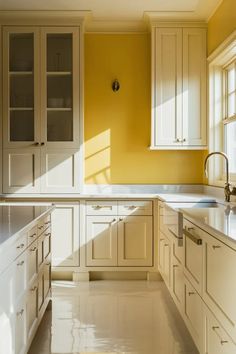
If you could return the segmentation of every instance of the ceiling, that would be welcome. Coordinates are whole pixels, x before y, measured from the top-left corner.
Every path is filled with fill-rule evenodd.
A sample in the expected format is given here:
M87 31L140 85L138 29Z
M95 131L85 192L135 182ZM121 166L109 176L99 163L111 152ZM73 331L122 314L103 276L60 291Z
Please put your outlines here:
M207 20L221 2L223 0L0 0L0 10L70 10L91 11L93 22L104 22L109 21L122 22L143 21L144 14L150 15L156 17L162 17L170 19L184 19Z

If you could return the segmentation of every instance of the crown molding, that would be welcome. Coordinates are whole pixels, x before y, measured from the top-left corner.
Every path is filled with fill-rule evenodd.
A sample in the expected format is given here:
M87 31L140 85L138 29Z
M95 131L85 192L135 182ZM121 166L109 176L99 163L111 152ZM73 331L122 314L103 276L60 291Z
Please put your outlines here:
M113 20L109 19L102 19L104 18L99 19L90 17L86 20L85 27L85 32L88 33L126 33L139 32L137 33L144 32L148 32L148 28L147 23L142 20L124 19Z
M215 50L208 56L207 61L208 61L210 65L221 65L225 64L225 61L228 60L236 55L236 30L234 30Z
M53 10L0 10L0 25L43 25L47 24L54 25L64 25L71 26L75 25L82 24L91 17L91 11L81 11L73 10L75 11Z

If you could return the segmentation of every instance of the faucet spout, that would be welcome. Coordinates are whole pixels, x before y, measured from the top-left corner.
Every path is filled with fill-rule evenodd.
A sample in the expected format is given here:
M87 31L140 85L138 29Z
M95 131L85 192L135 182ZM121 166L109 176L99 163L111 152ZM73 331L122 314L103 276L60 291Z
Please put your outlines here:
M209 153L206 157L205 159L204 166L205 176L208 177L207 164L209 158L214 155L220 155L224 157L225 158L226 166L226 184L229 184L229 161L228 157L225 153L221 152L211 152L213 153Z
M230 195L234 195L235 192L234 187L232 191L230 190L229 175L229 161L228 157L225 153L221 152L213 152L209 154L208 154L205 159L204 165L204 169L206 177L208 177L207 167L207 163L209 158L214 155L219 155L224 157L225 158L226 166L226 181L224 189L225 197L225 201L228 202L230 201Z

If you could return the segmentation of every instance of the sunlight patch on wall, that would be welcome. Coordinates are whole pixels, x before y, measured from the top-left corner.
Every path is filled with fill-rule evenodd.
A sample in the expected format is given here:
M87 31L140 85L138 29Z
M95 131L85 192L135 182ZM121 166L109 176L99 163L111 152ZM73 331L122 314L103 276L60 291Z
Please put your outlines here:
M110 158L111 153L110 142L110 129L108 129L86 141L85 146L85 168L86 174L85 179L85 183L89 183L104 184L110 183L111 179L110 172L111 156Z

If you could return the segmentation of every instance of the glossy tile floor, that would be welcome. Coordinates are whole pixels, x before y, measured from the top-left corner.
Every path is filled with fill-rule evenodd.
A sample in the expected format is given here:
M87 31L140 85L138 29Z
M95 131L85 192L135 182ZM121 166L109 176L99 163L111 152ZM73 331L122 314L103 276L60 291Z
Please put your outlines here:
M184 324L163 282L159 281L154 282L138 281L93 281L88 283L81 283L77 285L67 282L54 282L53 287L53 300L52 311L47 311L42 321L30 350L30 354L86 354L90 353L103 354L125 354L129 353L152 354L194 354L198 353Z

